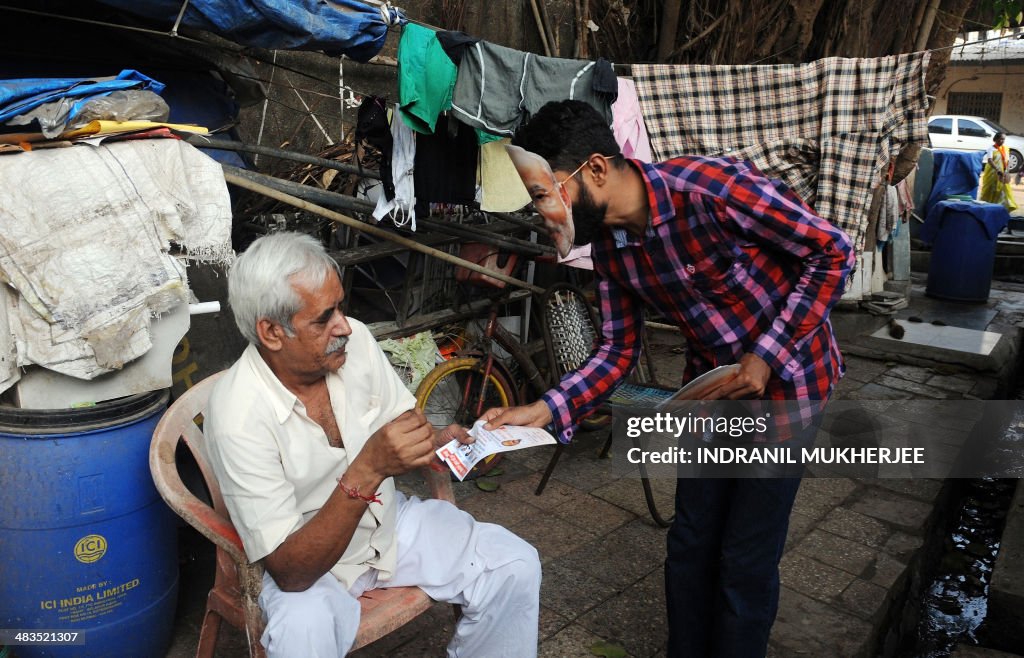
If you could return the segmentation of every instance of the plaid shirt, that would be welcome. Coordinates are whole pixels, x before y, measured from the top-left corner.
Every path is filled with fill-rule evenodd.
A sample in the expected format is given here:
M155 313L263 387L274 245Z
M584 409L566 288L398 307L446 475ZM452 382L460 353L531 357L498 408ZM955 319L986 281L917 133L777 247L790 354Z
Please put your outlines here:
M749 161L768 176L783 181L821 216L847 232L858 250L863 249L871 194L898 153L911 145L928 146L926 118L928 105L925 78L930 54L922 52L875 58L828 58L798 65L633 65L632 70L655 160L661 161L684 155L726 156Z
M642 310L646 304L679 325L691 348L684 380L720 365L736 362L747 352L763 358L773 370L763 398L774 400L827 400L844 367L827 315L840 296L855 258L848 235L819 217L780 181L767 179L750 163L718 158L686 157L655 164L630 161L643 174L651 215L643 240L633 239L621 231L605 231L592 245L602 321L602 340L592 357L542 397L552 412L558 438L565 443L574 435L574 422L594 411L634 367L641 349Z

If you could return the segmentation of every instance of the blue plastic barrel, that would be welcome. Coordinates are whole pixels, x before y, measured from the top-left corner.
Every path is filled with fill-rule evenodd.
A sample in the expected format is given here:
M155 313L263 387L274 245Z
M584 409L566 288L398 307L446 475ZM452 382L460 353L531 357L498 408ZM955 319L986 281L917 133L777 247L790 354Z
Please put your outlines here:
M997 237L1009 222L1009 215L1005 208L997 204L957 201L943 201L933 205L920 232L921 239L932 244L926 292L929 296L955 301L983 303L988 300L995 260Z
M178 589L176 519L155 490L148 467L148 451L153 431L168 401L166 390L114 400L79 410L27 410L0 406L0 628L12 629L74 630L84 634L84 644L75 646L17 646L18 658L41 656L129 657L164 656L170 644Z

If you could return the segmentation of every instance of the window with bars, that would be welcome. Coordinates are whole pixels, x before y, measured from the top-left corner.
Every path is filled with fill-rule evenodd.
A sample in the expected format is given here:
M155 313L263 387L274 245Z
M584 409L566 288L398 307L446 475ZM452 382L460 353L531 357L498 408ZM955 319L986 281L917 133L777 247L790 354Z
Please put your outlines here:
M948 98L946 114L978 116L999 122L1002 102L1002 93L962 92L951 92Z

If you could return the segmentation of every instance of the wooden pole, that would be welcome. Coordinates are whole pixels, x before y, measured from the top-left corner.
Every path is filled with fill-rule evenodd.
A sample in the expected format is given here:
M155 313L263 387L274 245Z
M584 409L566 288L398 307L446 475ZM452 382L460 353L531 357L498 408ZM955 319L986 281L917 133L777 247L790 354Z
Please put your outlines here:
M434 248L423 245L415 241L360 221L356 219L314 204L226 171L224 175L226 182L321 216L364 233L399 244L411 250L426 254L444 261L485 275L523 289L536 293L543 293L544 289L526 282L489 269Z
M551 50L545 30L543 22L538 5L538 0L530 0L532 10L544 50L545 55L549 57L552 56Z
M377 180L381 179L380 173L374 170L366 169L353 165L297 152L259 145L221 139L215 139L200 135L191 135L184 139L194 146L202 148L210 148L259 154L336 170L340 172Z

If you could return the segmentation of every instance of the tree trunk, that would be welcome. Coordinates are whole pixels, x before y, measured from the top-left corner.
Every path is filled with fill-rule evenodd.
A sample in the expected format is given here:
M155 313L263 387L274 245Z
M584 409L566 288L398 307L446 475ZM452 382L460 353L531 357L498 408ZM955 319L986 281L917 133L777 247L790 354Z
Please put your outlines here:
M939 7L939 14L936 18L927 42L927 48L936 49L932 54L926 80L927 93L931 96L935 96L944 79L952 51L952 46L960 29L965 15L972 5L974 0L942 0Z
M666 61L675 49L676 38L682 0L664 0L663 5L663 17L661 23L658 42L657 61L661 62Z
M686 64L770 64L807 62L829 56L874 57L913 51L918 42L929 48L949 48L973 0L938 0L937 11L928 12L930 0L592 0L592 18L600 27L591 57L604 56L615 61L663 61ZM948 50L935 52L928 85L940 83L949 57ZM673 18L679 21L673 30Z

